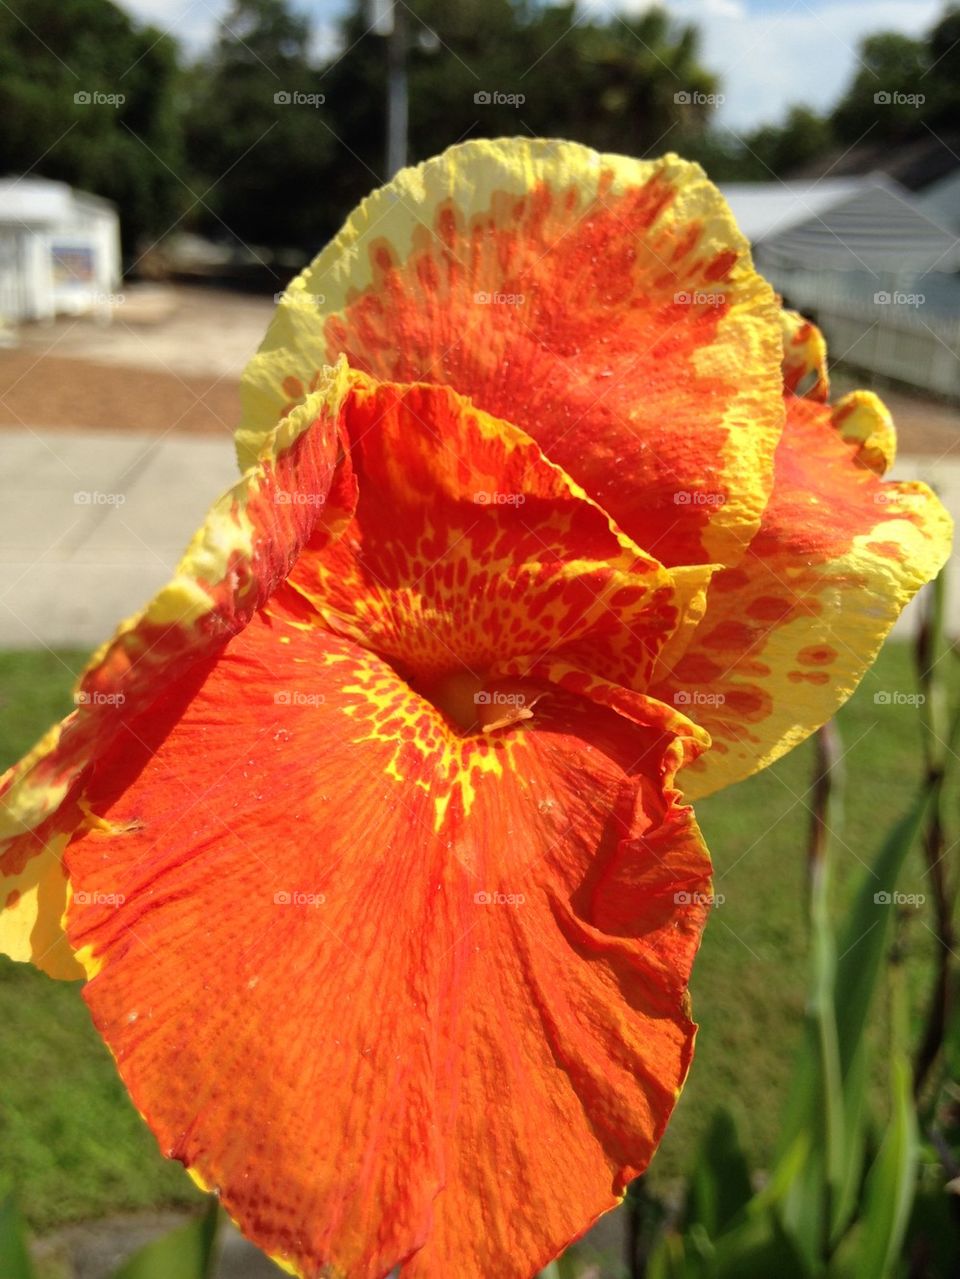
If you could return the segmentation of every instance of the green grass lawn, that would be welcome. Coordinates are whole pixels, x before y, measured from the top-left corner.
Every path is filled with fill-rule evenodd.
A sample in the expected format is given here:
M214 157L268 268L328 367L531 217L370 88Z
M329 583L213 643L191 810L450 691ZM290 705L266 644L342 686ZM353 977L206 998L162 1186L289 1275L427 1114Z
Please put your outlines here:
M699 818L716 864L716 892L725 898L712 914L693 980L694 1011L701 1025L697 1055L689 1081L652 1171L655 1184L688 1170L700 1135L715 1106L725 1103L738 1118L750 1160L761 1167L771 1156L800 1028L806 987L804 853L809 816L803 800L811 779L812 752L809 743L761 775L698 805ZM0 1107L0 1192L13 1182L28 1219L38 1228L118 1210L196 1201L197 1193L180 1167L160 1158L148 1131L126 1099L107 1052L91 1028L76 985L56 983L26 967L0 962L0 1058L4 1063ZM852 892L887 829L906 808L921 772L919 725L914 707L874 704L874 693L883 690L911 691L915 687L909 650L891 644L838 719L846 754L846 819L837 853L836 896L839 907ZM57 716L70 708L70 686L83 654L0 653L0 767L16 759ZM911 977L919 992L934 944L921 909L907 931ZM922 860L916 852L899 887L906 893L926 893ZM955 783L945 805L949 815L957 811ZM958 663L950 657L942 663L955 682Z

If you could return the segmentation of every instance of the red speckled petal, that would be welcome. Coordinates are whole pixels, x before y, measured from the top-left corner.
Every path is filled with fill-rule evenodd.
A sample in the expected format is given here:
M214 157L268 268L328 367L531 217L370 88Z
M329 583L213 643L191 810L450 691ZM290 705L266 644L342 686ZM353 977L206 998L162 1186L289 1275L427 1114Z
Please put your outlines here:
M65 942L60 923L68 891L60 859L69 834L85 817L82 807L84 771L94 754L107 748L126 719L141 712L165 683L219 647L246 622L288 570L305 543L319 547L343 525L347 512L337 507L338 493L331 491L336 466L339 407L349 376L344 368L327 374L311 404L291 415L265 440L255 467L215 505L170 582L141 613L122 624L113 638L95 655L80 678L75 696L78 708L0 779L0 950L18 960L30 960L56 978L78 977L83 973Z
M936 575L949 554L953 523L934 494L923 483L882 483L872 469L871 432L847 431L857 418L845 411L851 396L833 409L788 395L788 426L778 451L776 485L759 534L739 567L715 575L709 588L706 612L688 647L652 691L689 714L709 730L714 743L711 751L684 771L684 792L694 798L736 781L771 763L825 722L856 687L903 607L921 586ZM883 422L871 400L859 419Z
M244 423L237 437L242 460L281 413L308 393L321 367L343 351L353 365L384 379L450 384L484 409L527 431L638 543L669 566L738 560L756 529L772 483L772 456L782 427L780 315L772 292L753 270L748 249L723 199L698 168L671 155L652 162L598 154L576 144L532 139L470 141L398 176L364 201L313 265L288 288L265 340L243 377Z
M511 674L523 674L515 659L526 657L530 663L558 651L596 673L642 689L664 645L681 623L690 602L663 567L612 526L608 517L517 428L477 410L469 401L443 386L377 384L357 374L347 422L352 466L361 491L355 517L344 537L320 554L302 557L290 579L330 625L389 658L414 687L431 695L460 677L478 689L509 662Z
M689 1066L694 1032L685 987L708 903L710 865L693 818L671 786L676 765L697 748L695 731L669 709L622 691L604 706L602 681L582 695L541 681L533 717L497 733L465 735L370 652L313 624L298 594L284 588L216 660L168 688L145 720L128 725L95 768L87 793L97 821L66 853L75 893L69 912L70 938L91 974L84 994L134 1099L166 1153L185 1162L257 1243L304 1275L384 1276L399 1262L410 1276L523 1279L616 1202L627 1180L647 1166Z

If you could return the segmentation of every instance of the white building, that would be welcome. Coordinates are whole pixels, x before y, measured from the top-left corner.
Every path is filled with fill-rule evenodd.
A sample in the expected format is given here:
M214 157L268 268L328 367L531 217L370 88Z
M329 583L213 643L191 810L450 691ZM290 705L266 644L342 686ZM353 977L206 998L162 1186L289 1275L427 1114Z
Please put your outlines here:
M0 178L0 321L45 320L62 313L77 314L93 310L109 310L120 283L121 271L119 224L113 204L99 197L74 190L65 183L32 177Z
M832 359L960 400L960 237L941 216L888 176L875 174L864 177L824 178L819 180L720 185L742 230L751 242L758 270L767 277L788 303L815 321L825 334Z

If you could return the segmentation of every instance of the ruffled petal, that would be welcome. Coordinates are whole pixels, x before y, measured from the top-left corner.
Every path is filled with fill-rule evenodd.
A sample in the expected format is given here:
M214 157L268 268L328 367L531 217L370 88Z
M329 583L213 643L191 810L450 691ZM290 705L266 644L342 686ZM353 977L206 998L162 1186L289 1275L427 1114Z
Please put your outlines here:
M573 143L531 139L469 141L397 177L365 200L314 264L287 289L264 342L243 378L244 420L237 438L241 459L247 460L280 414L307 395L323 365L344 351L352 365L385 379L449 384L487 411L520 426L600 504L634 540L669 566L737 561L757 528L772 482L772 458L782 426L780 317L773 293L752 267L748 246L723 199L698 168L671 155L651 162L597 153Z
M882 477L895 462L897 439L892 417L877 395L869 391L858 390L851 392L839 400L832 409L831 422L844 441L857 446L856 461Z
M783 344L783 384L785 393L801 396L819 402L827 402L829 395L829 380L826 343L819 328L797 312L784 308L781 313Z
M953 524L937 497L923 483L881 483L873 468L889 444L886 415L876 398L859 392L833 408L788 396L788 426L778 450L775 488L760 531L739 567L715 574L709 589L706 612L686 650L651 692L683 710L707 728L714 742L710 752L683 772L684 791L693 799L739 780L773 762L829 719L860 681L904 606L922 585L936 576L949 554Z
M69 936L90 973L84 995L133 1097L168 1155L183 1160L258 1244L303 1275L383 1276L399 1263L410 1276L527 1277L617 1201L627 1181L647 1166L689 1066L694 1030L684 989L708 905L710 865L694 821L672 786L676 766L696 748L697 733L676 712L629 693L604 706L602 682L583 695L543 682L534 719L492 736L462 736L383 661L347 638L309 626L295 592L280 592L207 670L170 687L142 722L130 724L96 768L87 794L97 820L66 854L74 891Z
M31 961L55 977L78 977L82 973L64 941L60 922L68 889L61 862L64 843L83 819L83 776L91 758L108 747L129 717L140 714L166 682L217 650L243 626L286 574L305 543L318 548L343 525L347 513L329 501L337 463L340 404L350 376L345 366L327 372L312 402L291 415L264 441L259 459L244 478L219 500L194 538L172 581L136 616L123 623L82 673L75 695L76 710L43 738L36 748L0 779L0 950L18 960Z
M353 638L389 658L412 685L432 697L442 682L459 679L481 685L503 669L515 673L549 653L561 652L599 674L637 689L645 687L662 648L697 605L697 582L676 589L671 574L612 525L611 521L520 429L476 409L470 401L444 386L383 384L356 373L345 426L360 497L347 534L322 553L302 555L289 579L332 629Z
M397 1265L418 1276L528 1276L615 1202L655 1150L689 1065L694 1034L685 985L709 903L709 857L673 777L707 740L684 715L637 690L701 613L709 570L672 574L630 540L521 430L487 415L448 387L382 385L343 364L278 429L242 482L216 506L170 587L114 637L83 676L79 709L10 778L8 816L56 870L60 903L68 892L66 956L88 976L84 995L134 1100L167 1153L218 1195L251 1238L298 1273L382 1277Z

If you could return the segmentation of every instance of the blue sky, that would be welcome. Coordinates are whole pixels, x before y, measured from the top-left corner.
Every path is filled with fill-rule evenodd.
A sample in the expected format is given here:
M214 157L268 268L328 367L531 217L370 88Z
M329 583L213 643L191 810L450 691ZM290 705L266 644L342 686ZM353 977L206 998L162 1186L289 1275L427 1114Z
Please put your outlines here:
M666 7L676 15L696 22L701 27L703 62L722 76L724 101L717 109L718 122L738 132L780 119L791 103L804 102L821 109L831 106L857 67L856 47L863 36L884 28L918 36L933 24L944 7L940 0L666 0ZM200 48L212 38L218 20L229 8L229 0L116 0L129 12L177 35L188 48ZM315 48L326 51L335 42L337 19L347 6L344 0L294 0L295 7L312 18ZM597 14L630 13L649 7L649 0L581 0L581 8Z

